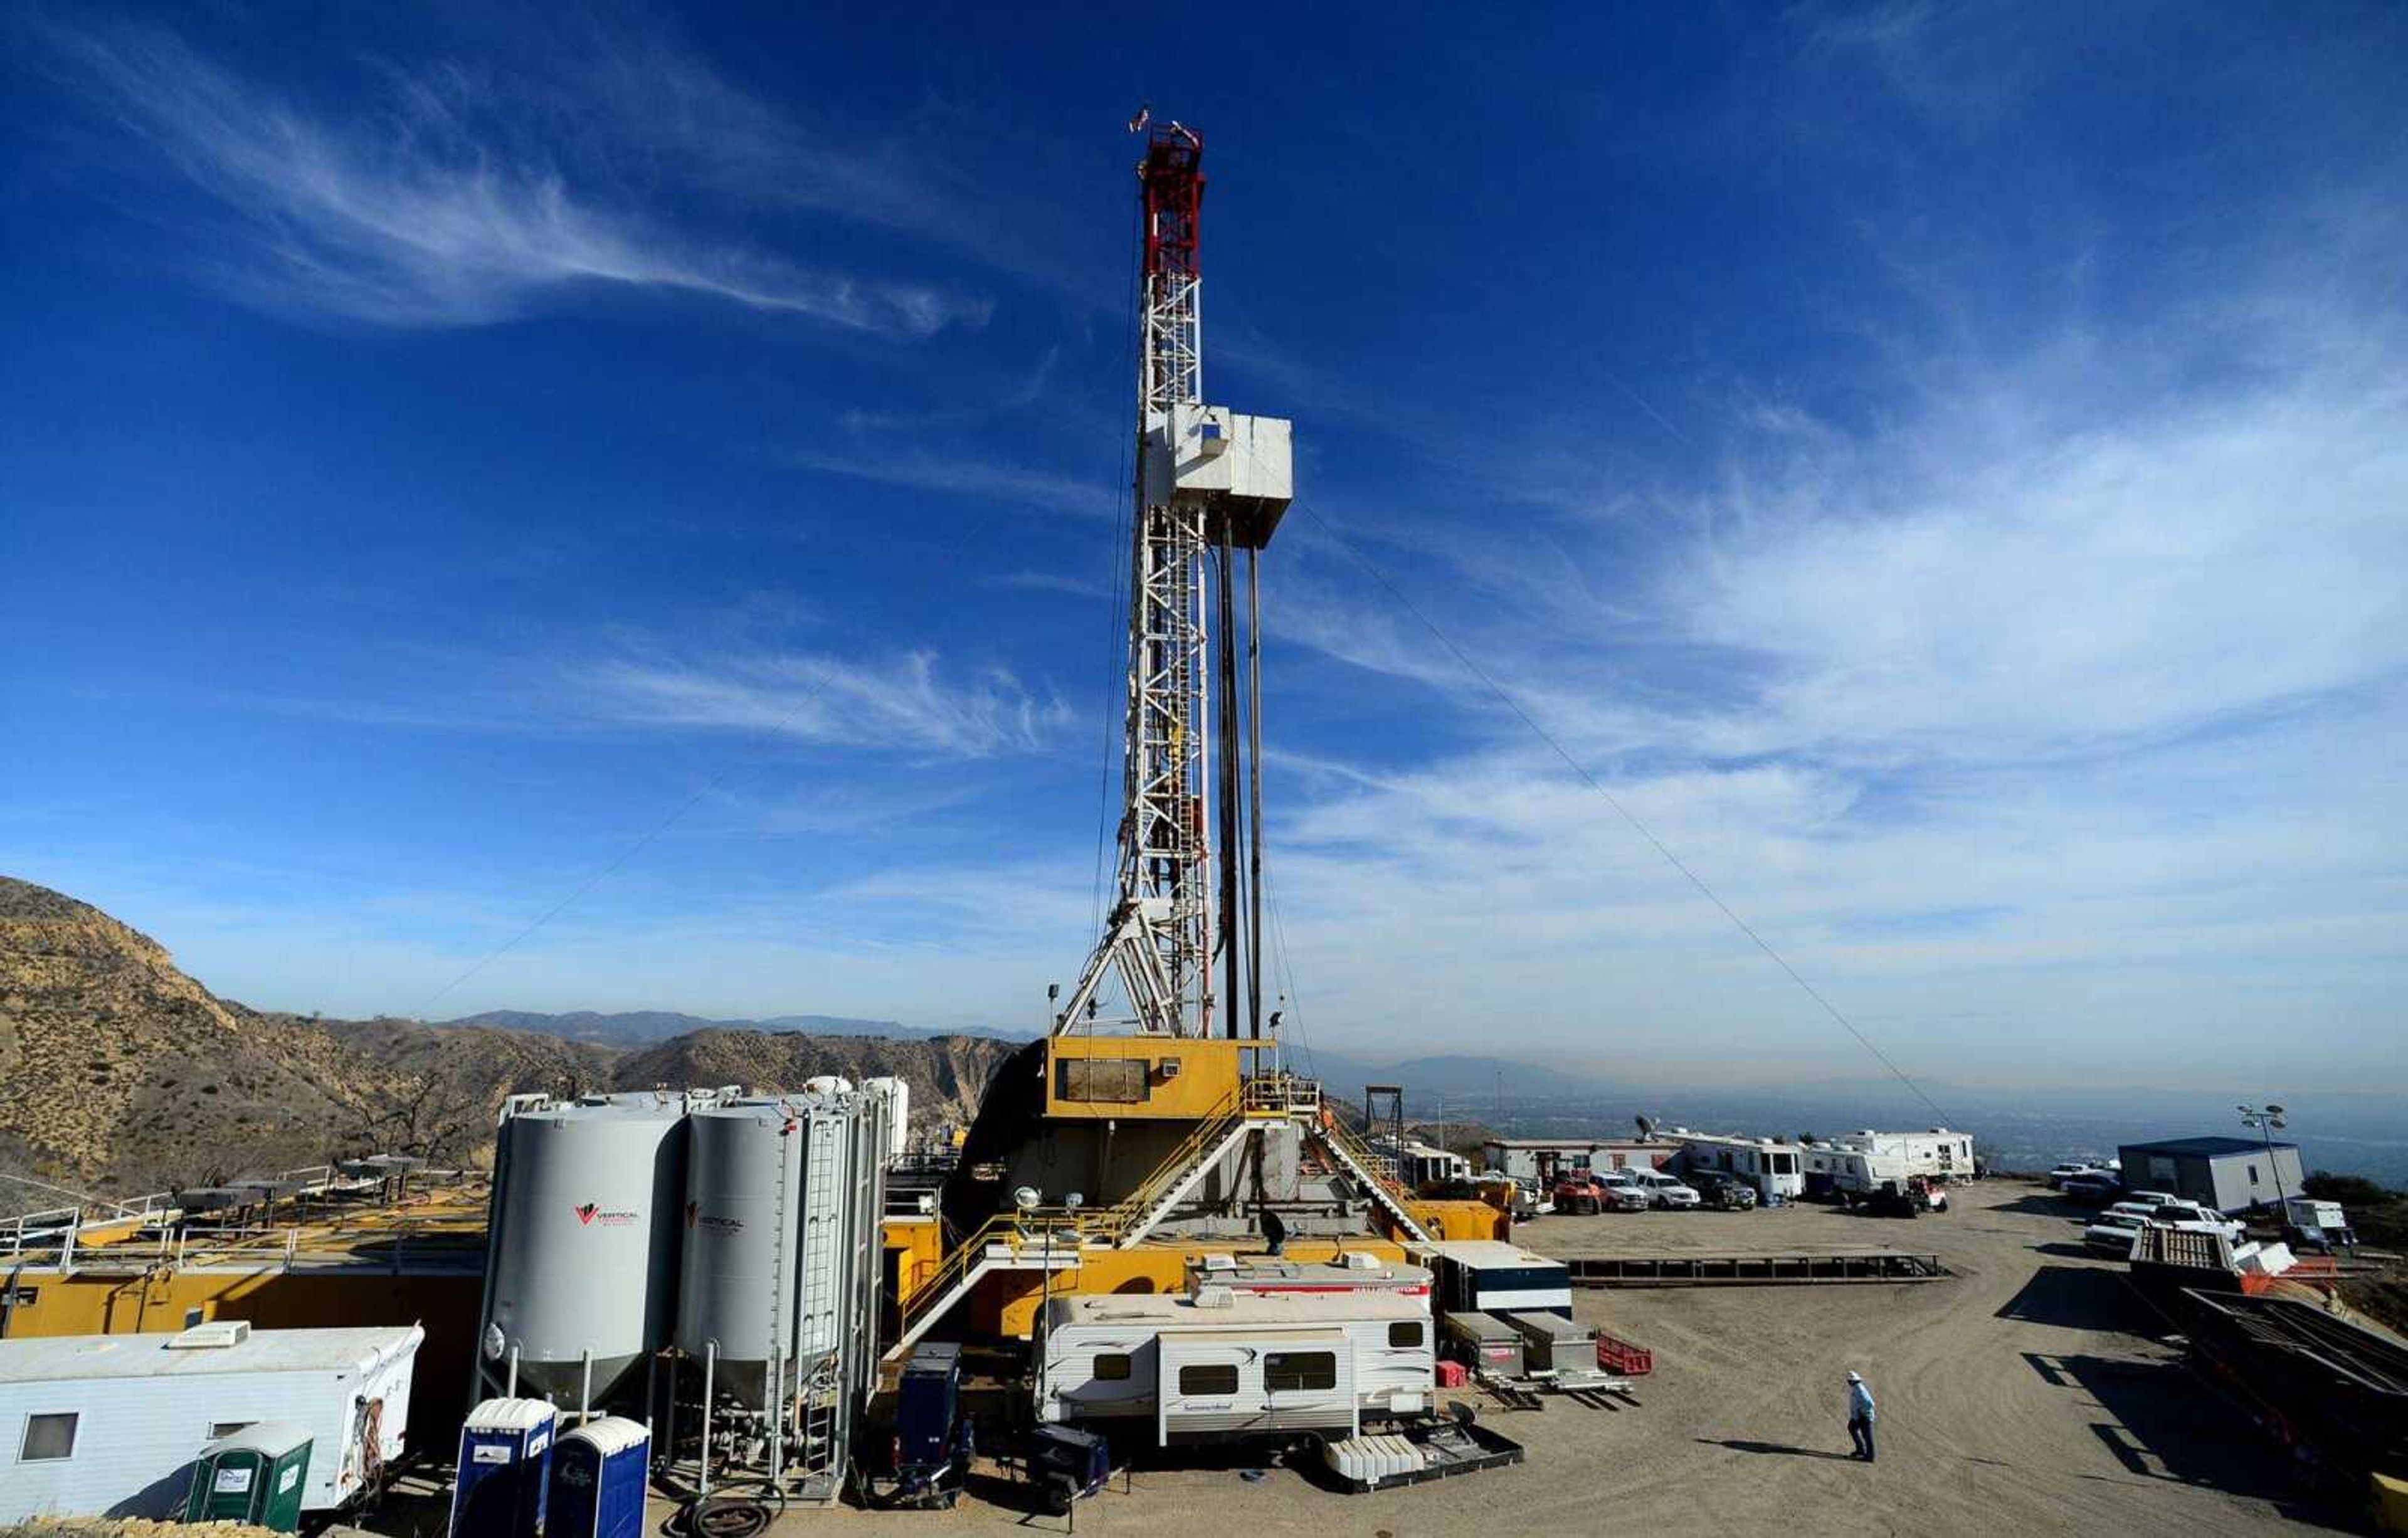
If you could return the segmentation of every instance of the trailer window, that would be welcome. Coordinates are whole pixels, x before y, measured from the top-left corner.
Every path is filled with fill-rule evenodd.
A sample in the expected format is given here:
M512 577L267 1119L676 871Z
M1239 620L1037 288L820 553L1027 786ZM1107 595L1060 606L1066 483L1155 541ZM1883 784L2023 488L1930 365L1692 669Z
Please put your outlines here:
M79 1413L34 1414L27 1417L21 1445L20 1461L63 1460L72 1457L79 1425Z
M1095 1379L1102 1381L1126 1381L1131 1375L1131 1357L1122 1353L1101 1353L1095 1357L1093 1374Z
M1336 1358L1332 1352L1268 1353L1265 1359L1265 1382L1267 1389L1271 1393L1333 1389L1336 1384Z
M1424 1326L1419 1320L1392 1322L1388 1332L1388 1344L1393 1347L1420 1347L1424 1343Z
M1239 1390L1239 1371L1234 1364L1192 1364L1182 1367L1179 1376L1179 1389L1182 1395L1213 1396L1220 1395L1234 1395Z

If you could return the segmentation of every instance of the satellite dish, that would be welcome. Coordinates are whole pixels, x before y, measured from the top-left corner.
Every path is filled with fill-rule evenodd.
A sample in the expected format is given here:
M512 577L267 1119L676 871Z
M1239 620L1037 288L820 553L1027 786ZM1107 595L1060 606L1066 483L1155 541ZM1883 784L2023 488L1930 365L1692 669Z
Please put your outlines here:
M1467 1401L1456 1400L1448 1403L1447 1413L1460 1426L1469 1427L1476 1421L1477 1412L1476 1407Z
M1641 1114L1634 1118L1641 1139L1651 1139L1655 1136L1656 1122L1648 1116Z
M499 1360L505 1353L507 1343L503 1332L498 1324L489 1324L482 1338L482 1351L487 1360Z
M1017 1206L1023 1209L1032 1208L1038 1205L1041 1199L1041 1192L1035 1188L1025 1186L1017 1189L1014 1194L1014 1200Z

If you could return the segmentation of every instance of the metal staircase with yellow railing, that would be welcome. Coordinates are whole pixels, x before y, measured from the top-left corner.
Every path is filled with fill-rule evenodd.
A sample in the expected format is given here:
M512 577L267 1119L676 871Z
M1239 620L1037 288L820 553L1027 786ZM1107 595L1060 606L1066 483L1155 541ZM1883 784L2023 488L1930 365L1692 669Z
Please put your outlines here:
M1039 1205L996 1215L962 1241L901 1300L901 1323L890 1355L902 1353L991 1272L1001 1270L1075 1270L1084 1249L1132 1247L1142 1241L1243 1138L1268 1124L1297 1119L1315 1132L1321 1123L1318 1083L1276 1074L1248 1080L1223 1099L1125 1199L1109 1208L1082 1209ZM1338 1154L1399 1221L1420 1236L1398 1201L1354 1155Z
M1310 1134L1363 1186L1374 1202L1385 1211L1406 1237L1424 1244L1431 1240L1411 1210L1412 1195L1389 1174L1383 1161L1335 1118L1314 1118Z

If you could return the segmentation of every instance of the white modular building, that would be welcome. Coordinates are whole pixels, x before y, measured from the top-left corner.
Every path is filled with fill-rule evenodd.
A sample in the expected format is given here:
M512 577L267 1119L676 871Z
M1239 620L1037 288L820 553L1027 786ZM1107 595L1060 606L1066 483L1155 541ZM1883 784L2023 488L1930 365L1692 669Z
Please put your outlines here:
M1414 1246L1411 1253L1428 1263L1436 1278L1436 1296L1442 1311L1451 1315L1461 1312L1502 1313L1533 1310L1555 1312L1569 1317L1572 1310L1569 1265L1507 1242L1489 1240L1453 1240Z
M1624 1169L1664 1169L1680 1152L1679 1145L1665 1138L1491 1138L1482 1145L1485 1169L1512 1176L1534 1189L1541 1189L1570 1176Z
M1209 1285L1186 1295L1082 1294L1054 1299L1045 1305L1037 1409L1040 1422L1151 1421L1160 1446L1304 1430L1351 1437L1367 1418L1418 1414L1431 1404L1437 1357L1428 1293L1399 1289L1344 1293L1238 1292Z
M346 1506L374 1486L404 1450L415 1360L424 1332L417 1326L254 1332L245 1321L218 1321L174 1332L44 1337L0 1342L0 1524L46 1516L175 1517L182 1515L194 1460L212 1441L262 1422L292 1423L311 1434L302 1510L322 1511Z

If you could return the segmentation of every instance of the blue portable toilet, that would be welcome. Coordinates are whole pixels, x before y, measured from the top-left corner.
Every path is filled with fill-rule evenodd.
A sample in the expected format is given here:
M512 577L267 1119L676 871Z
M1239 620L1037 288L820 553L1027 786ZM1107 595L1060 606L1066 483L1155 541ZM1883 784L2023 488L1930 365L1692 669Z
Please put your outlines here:
M532 1399L495 1398L480 1403L463 1424L450 1530L452 1538L538 1538L545 1527L547 1488L553 1449L556 1412L548 1402Z
M605 1416L560 1435L553 1453L548 1524L549 1538L642 1538L645 1527L649 1460L649 1431L642 1423L622 1417Z

